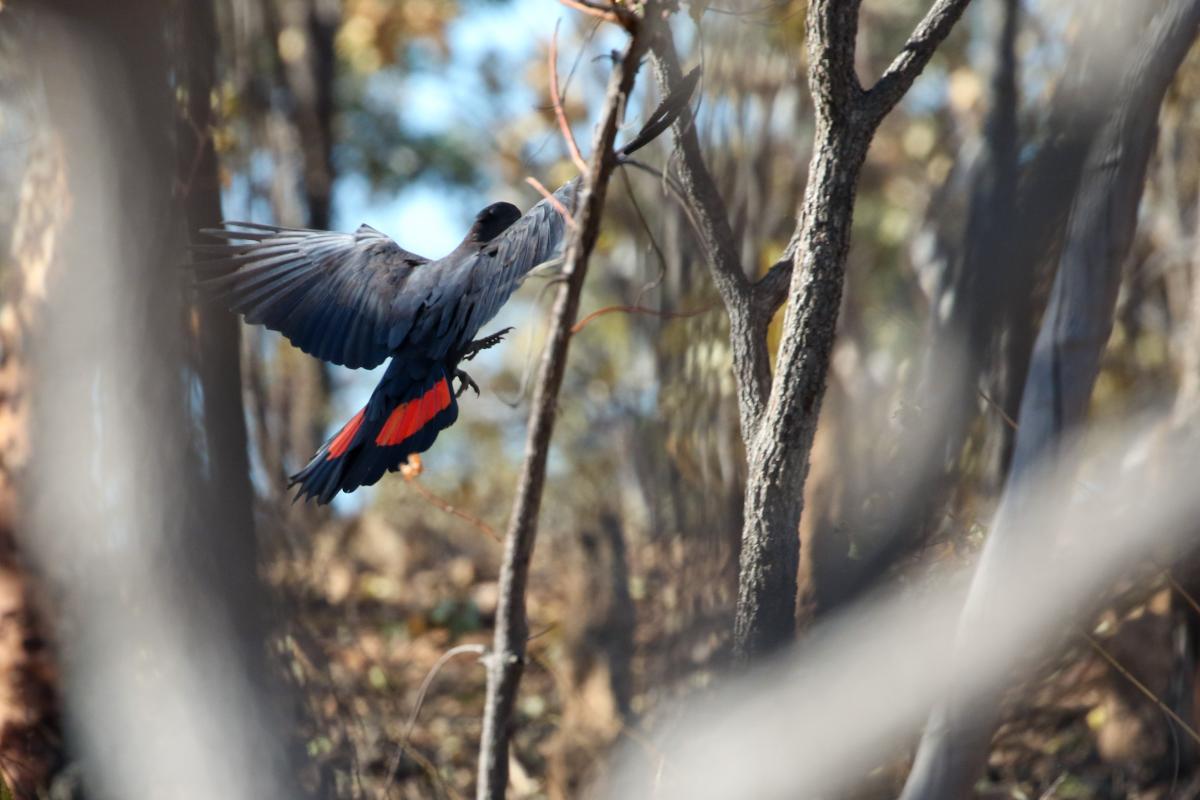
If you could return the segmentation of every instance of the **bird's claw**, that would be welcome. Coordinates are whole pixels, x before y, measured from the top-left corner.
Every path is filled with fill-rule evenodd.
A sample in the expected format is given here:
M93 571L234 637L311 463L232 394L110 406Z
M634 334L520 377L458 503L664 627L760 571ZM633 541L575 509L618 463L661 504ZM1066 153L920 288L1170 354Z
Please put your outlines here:
M472 360L478 353L490 348L501 342L505 335L514 330L511 326L474 341L469 344L464 352L461 360Z
M456 369L454 375L459 381L459 386L455 393L455 397L461 397L466 391L469 388L473 390L477 397L480 395L480 389L477 383L464 370Z

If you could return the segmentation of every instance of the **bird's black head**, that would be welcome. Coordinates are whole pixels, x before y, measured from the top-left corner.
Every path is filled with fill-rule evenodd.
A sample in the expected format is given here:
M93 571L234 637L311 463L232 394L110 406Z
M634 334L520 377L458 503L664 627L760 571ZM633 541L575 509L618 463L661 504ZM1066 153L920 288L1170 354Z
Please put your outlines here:
M488 206L478 213L469 235L470 240L480 243L485 243L493 239L501 234L521 217L521 212L516 206L506 202L500 202Z

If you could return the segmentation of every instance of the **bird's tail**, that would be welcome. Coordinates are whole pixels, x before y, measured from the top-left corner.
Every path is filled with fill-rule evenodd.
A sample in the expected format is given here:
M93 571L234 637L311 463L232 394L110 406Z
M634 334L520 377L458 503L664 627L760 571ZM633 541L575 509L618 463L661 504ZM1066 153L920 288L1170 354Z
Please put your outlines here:
M407 461L409 455L427 450L442 430L454 423L458 414L458 405L444 367L439 364L398 363L394 359L367 405L346 423L339 432L326 442L303 469L290 478L289 487L299 486L295 499L315 499L318 504L326 504L340 491L351 492L361 486L374 484L387 472L396 470Z
M631 155L659 136L678 119L686 108L701 75L701 67L696 67L687 74L673 92L661 102L634 138L620 148L617 153L618 159Z

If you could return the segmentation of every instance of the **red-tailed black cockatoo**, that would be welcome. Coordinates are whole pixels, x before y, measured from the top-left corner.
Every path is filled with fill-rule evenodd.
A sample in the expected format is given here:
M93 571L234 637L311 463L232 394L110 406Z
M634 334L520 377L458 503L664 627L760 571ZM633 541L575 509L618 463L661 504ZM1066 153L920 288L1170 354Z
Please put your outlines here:
M202 232L226 242L194 248L212 257L194 264L200 288L255 324L280 332L301 350L323 360L352 368L371 368L392 359L365 407L350 419L290 481L300 496L327 504L337 493L376 483L385 472L397 470L413 454L428 450L440 432L455 422L459 412L457 398L474 383L458 365L499 341L506 330L476 340L479 330L495 316L531 269L553 258L562 247L568 225L554 204L544 199L523 215L510 203L495 203L481 210L462 242L449 254L433 261L405 250L384 234L365 224L352 234L236 222ZM661 104L637 136L617 153L623 159L668 128L686 105L699 73L694 70L675 93ZM553 197L565 209L574 210L579 179L558 188Z

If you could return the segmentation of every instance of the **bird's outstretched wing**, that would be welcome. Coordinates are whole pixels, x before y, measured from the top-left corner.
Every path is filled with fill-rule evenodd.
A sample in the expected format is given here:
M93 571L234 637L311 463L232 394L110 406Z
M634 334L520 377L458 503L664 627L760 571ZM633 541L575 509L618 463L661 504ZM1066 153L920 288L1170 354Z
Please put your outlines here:
M418 291L435 283L434 276L421 274L427 259L404 250L385 235L365 224L352 234L289 228L241 222L226 222L224 228L203 230L205 234L226 240L224 244L198 245L195 250L213 257L194 263L200 288L224 301L231 310L243 314L247 322L280 332L303 351L321 359L352 368L375 367L389 355L388 339L397 322L393 300L410 286Z
M574 210L579 180L575 178L554 192L554 202L544 199L535 205L501 234L481 247L464 253L458 258L449 259L439 274L439 289L425 301L425 306L418 314L411 306L416 297L410 294L396 298L395 317L416 320L410 330L400 326L393 329L393 347L399 347L407 343L421 343L424 353L434 358L446 357L450 348L466 344L501 308L531 270L555 257L559 252L566 237L567 225L559 207L571 214Z

